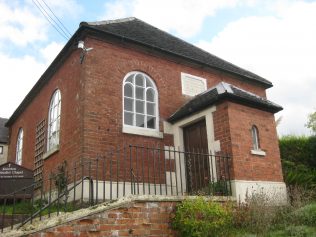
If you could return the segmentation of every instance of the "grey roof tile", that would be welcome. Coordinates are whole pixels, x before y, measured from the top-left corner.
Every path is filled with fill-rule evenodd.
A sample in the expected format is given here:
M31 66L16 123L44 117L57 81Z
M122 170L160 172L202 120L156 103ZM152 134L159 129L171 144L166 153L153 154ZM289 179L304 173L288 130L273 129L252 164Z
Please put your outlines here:
M233 73L245 78L265 84L265 86L269 87L273 86L271 82L247 70L241 68L218 57L178 38L138 19L132 17L128 18L109 21L91 22L82 22L81 25L87 25L95 29L129 39L147 46L157 48L169 53L184 57L187 59L193 60L211 67L226 71L227 72Z
M173 114L168 118L169 122L173 123L192 114L215 104L221 101L228 100L233 102L242 104L262 110L274 113L281 111L283 108L279 105L264 98L225 82L221 82L215 86L197 95L187 102L182 106Z

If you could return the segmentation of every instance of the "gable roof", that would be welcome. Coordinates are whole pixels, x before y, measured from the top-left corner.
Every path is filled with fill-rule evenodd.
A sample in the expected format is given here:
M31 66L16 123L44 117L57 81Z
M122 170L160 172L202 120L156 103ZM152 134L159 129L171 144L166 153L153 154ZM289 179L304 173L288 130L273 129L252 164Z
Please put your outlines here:
M9 132L8 128L5 127L5 123L9 120L5 118L1 118L0 116L0 143L8 143L9 133Z
M136 18L133 17L127 18L109 21L89 22L82 22L81 25L85 25L95 29L129 39L149 47L159 49L167 53L176 55L184 58L188 60L191 60L210 67L241 76L243 78L263 84L267 88L272 87L272 83L269 81L251 72L241 68L195 46L176 37L142 21Z
M91 23L84 22L80 23L80 27L74 34L36 83L17 108L7 122L5 126L10 126L20 115L28 105L36 96L42 88L46 85L53 75L64 62L70 53L77 48L78 41L83 39L87 35L91 35L103 38L116 39L123 42L131 42L142 46L152 50L156 50L163 53L183 58L184 60L198 64L203 66L212 68L227 72L238 76L250 82L255 82L266 88L272 87L272 83L269 81L257 75L219 58L201 49L148 24L136 18L125 18L111 21L89 22Z
M215 86L197 95L190 100L181 107L173 114L168 118L169 122L173 123L192 114L215 104L221 101L226 100L245 105L255 108L273 113L280 112L283 108L279 105L274 103L264 98L230 84L222 82Z

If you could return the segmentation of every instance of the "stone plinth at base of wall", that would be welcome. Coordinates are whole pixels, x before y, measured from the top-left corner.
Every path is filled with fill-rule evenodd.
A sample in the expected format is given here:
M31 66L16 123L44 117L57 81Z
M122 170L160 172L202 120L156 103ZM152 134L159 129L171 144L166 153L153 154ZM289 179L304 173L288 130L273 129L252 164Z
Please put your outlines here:
M256 181L236 180L232 180L231 183L232 190L232 194L237 200L237 202L245 202L247 198L252 196L253 195L263 195L270 199L272 204L285 204L287 201L287 192L286 185L284 182L262 181Z

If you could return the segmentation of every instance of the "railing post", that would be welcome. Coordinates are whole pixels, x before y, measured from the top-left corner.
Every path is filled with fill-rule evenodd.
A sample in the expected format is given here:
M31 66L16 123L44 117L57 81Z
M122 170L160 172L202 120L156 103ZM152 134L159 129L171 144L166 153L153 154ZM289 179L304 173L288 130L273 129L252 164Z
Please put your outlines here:
M48 210L48 215L50 218L51 212L51 202L52 188L52 177L53 179L52 174L51 172L49 179L49 196L48 205L49 203Z
M31 200L31 218L30 223L32 224L33 219L34 207L34 185L32 185L32 193L31 197L32 195Z
M138 171L138 145L137 147L136 145L135 150L136 156L135 154L136 165L135 170L136 168L136 180L135 178L137 185L137 194L139 194L139 183L138 176L139 178ZM136 195L136 192L135 193Z
M60 179L58 179L57 184L57 215L59 215L60 201Z
M123 168L124 172L123 179L123 197L125 197L126 183L126 164L127 156L126 151L127 153L126 144L124 144L123 153Z
M1 232L3 232L4 226L4 220L6 207L7 199L6 197L4 200L4 202L2 210L2 219L1 228Z
M110 157L110 171L109 169L110 173L110 200L112 200L112 158L113 160L112 154L112 150L111 148Z
M154 188L154 192L156 196L156 174L155 159L155 147L153 144L152 149L152 154L153 168L153 172Z
M167 179L167 175L166 160L166 151L165 147L163 147L163 151L164 155L163 154L164 168L165 183L165 194L168 195L168 190Z
M73 193L74 191L73 198L73 211L75 209L76 195L76 180L77 176L76 178L77 170L76 164L75 163L74 170L74 180L73 178L74 184L74 188Z
M177 167L176 162L177 164L176 157L177 157L176 154L176 149L177 148L173 147L173 151L174 165L175 175L176 189L176 195L178 195L178 187L177 172Z
M65 198L64 209L66 213L67 211L68 196L69 193L68 190L68 169L66 172L66 181L64 193Z
M93 203L92 192L92 184L94 183L91 183L92 178L91 177L91 159L89 159L89 167L88 165L89 169L88 171L89 181L89 205L90 207Z
M15 191L13 194L13 208L11 218L11 229L13 229L13 220L15 213L15 206L16 200Z
M171 157L171 151L169 146L168 151L169 165L169 172L170 178L169 176L170 180L170 185L171 191L171 195L173 195L173 185L172 172Z
M39 216L41 221L42 219L42 211L43 197L43 180L41 180L41 183L40 186L41 184L40 191L41 194L40 195L40 209Z
M178 157L179 163L180 179L180 183L181 193L182 197L184 195L183 188L183 184L182 169L181 155L181 151L179 146L178 148Z
M117 153L114 154L114 157L116 157L116 199L118 199L119 195L119 172L120 158L121 158L120 154L120 150L119 147Z
M133 192L133 173L132 158L132 145L129 145L130 159L130 175L131 189L131 194L135 194Z
M148 183L148 193L151 194L151 190L150 179L150 163L149 152L149 148L147 143L146 149L147 163L147 171L148 175L147 179Z
M158 175L160 190L160 195L162 195L162 188L161 173L161 150L159 144L157 145L158 159Z
M105 165L106 160L104 156L103 158L103 165L102 170L103 184L103 202L105 202L105 186L106 172L106 163Z
M96 188L96 192L95 203L98 204L98 197L99 199L98 194L99 180L98 181L99 166L99 158L97 155L96 162L96 185L95 183Z

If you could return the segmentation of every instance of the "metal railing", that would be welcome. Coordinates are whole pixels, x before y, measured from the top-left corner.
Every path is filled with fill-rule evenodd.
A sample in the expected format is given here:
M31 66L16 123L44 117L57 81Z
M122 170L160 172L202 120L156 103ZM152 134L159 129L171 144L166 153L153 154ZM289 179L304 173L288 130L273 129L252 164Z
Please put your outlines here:
M38 183L14 192L2 198L2 209L1 231L6 226L11 226L11 230L15 224L14 217L17 212L17 204L26 203L29 207L27 214L20 222L19 227L29 222L32 223L33 219L37 217L41 220L43 215L49 217L53 211L58 215L62 211L72 211L84 207L94 205L98 203L117 199L129 195L198 195L231 196L230 174L231 160L229 156L197 149L188 150L184 151L178 148L167 146L147 146L125 145L116 149L110 150L106 155L91 159L82 159L72 164L62 163L55 173L51 173L41 181L39 188L35 189ZM12 209L10 222L4 223L8 208ZM15 195L22 192L30 194L22 197Z

